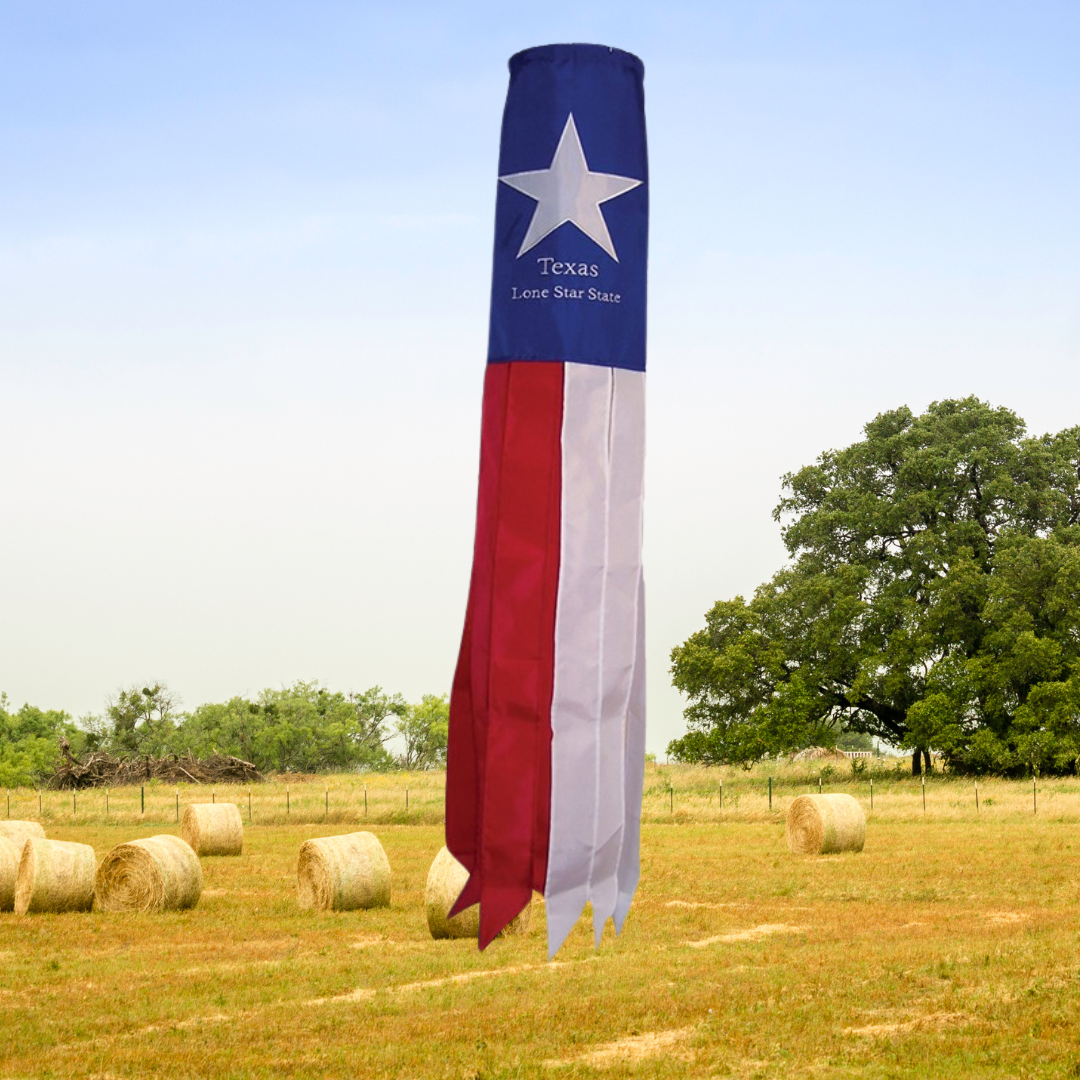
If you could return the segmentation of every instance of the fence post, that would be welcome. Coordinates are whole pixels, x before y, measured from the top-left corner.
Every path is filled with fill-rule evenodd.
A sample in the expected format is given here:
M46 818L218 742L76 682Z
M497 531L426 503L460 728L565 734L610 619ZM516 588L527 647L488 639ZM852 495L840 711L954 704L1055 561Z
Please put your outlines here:
M822 792L822 778L819 774L819 794L823 793Z
M248 796L249 808L249 824L252 820L251 795L251 790L249 786Z
M7 793L7 817L10 818L10 791L8 788Z
M178 791L178 787L176 787L175 792L175 813L176 821L179 822L179 810Z
M1033 813L1037 814L1037 805L1036 782L1036 778L1033 777Z
M289 785L287 784L286 792L287 798L287 816L290 812L290 796Z
M922 796L924 814L926 809L925 780L925 772L922 776Z
M212 788L212 803L216 803L216 790Z
M42 801L41 790L39 787L38 791L39 799L39 818L42 814Z
M873 810L873 779L871 776L870 783L870 794L871 810Z
M673 785L669 782L669 792L670 808L670 812L673 813Z
M722 801L723 797L722 792L722 778L719 782L719 807L722 812Z
M73 800L73 819L77 814L76 789L73 788L72 792Z
M109 814L109 789L106 789L106 820L108 820Z
M771 812L772 806L772 777L770 776L768 780L768 799L769 809Z
M145 786L141 786L140 793L141 791L141 814L145 814Z

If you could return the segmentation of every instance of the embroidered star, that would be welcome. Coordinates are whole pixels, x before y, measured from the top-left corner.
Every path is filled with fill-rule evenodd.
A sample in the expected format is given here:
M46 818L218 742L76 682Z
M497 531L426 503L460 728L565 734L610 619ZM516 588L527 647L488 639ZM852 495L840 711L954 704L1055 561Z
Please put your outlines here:
M618 257L601 209L602 204L639 186L643 182L632 178L590 171L572 113L568 118L549 168L499 177L500 181L535 200L537 204L517 257L519 258L562 225L571 223L597 244L617 262Z

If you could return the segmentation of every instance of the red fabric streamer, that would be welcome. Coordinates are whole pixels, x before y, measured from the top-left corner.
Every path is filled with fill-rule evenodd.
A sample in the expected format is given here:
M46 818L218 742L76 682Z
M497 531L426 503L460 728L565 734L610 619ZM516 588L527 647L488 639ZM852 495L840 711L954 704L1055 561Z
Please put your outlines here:
M446 831L448 848L471 874L450 915L480 902L480 948L484 948L531 900L532 890L543 891L547 872L551 787L551 708L554 667L554 628L559 571L561 495L561 441L564 365L535 361L488 364L485 376L477 527L466 621L451 698Z

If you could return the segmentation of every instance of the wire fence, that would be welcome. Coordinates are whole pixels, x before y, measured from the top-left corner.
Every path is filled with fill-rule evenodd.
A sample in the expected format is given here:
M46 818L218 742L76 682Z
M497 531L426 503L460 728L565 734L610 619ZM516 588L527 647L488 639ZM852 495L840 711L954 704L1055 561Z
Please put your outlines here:
M999 821L1036 816L1048 821L1080 822L1080 777L1011 780L940 775L913 777L880 770L870 775L832 769L766 772L650 764L646 770L641 820L654 824L765 822L782 824L793 800L804 793L845 792L859 799L868 817L883 821ZM7 789L0 811L7 817L70 825L178 824L188 802L232 802L239 806L244 823L252 826L298 824L363 824L432 825L444 822L444 771L412 773L277 777L256 785L170 785L151 780L146 785L61 791L29 788Z
M1080 822L1080 777L1054 777L1013 780L990 777L973 778L944 774L910 776L895 768L862 771L824 766L816 771L790 768L750 775L742 770L669 765L656 767L646 778L642 817L648 823L770 822L782 824L793 800L804 793L844 792L859 800L868 817L881 821L906 822L929 821L988 822L1037 817L1050 821Z
M350 775L283 779L250 785L172 785L151 781L145 785L60 791L28 788L8 789L2 811L10 818L38 820L44 824L128 825L142 823L159 825L178 824L188 803L231 802L239 806L245 824L258 825L305 824L323 822L333 824L435 824L444 821L444 773L375 775L362 781Z

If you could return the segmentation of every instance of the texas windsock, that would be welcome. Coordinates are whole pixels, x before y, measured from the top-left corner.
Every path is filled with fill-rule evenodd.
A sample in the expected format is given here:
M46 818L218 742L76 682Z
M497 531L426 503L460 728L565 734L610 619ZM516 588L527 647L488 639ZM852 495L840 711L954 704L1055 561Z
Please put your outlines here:
M484 948L539 891L545 895L549 953L554 955L590 901L597 944L609 916L619 931L639 880L639 825L644 763L644 602L641 564L648 194L642 63L627 52L595 45L555 45L526 50L512 57L501 139L489 349L484 388L477 526L469 598L450 708L446 819L447 846L471 874L453 912L480 904L480 948Z

